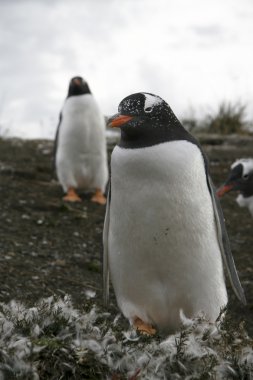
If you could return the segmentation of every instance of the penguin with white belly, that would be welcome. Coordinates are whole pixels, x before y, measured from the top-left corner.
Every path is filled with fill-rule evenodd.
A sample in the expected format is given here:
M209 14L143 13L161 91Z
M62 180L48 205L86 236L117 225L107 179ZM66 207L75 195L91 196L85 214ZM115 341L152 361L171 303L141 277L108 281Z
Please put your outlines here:
M63 199L71 202L82 201L76 191L78 189L94 190L95 192L91 199L94 203L105 204L106 200L104 193L108 178L107 152L106 148L105 121L103 116L92 94L86 81L81 77L78 76L71 79L69 86L68 94L61 112L55 140L55 163L57 176L66 194Z
M108 126L121 129L121 140L112 152L110 188L108 197L103 236L104 250L104 297L107 304L109 295L109 274L113 285L118 305L124 315L136 329L146 333L152 334L157 330L168 332L176 331L181 325L180 310L188 317L193 317L200 312L204 312L209 321L214 321L228 301L224 277L222 258L227 268L233 289L240 300L245 303L245 296L238 277L231 252L221 209L216 197L208 171L207 161L198 143L182 126L166 102L158 96L148 93L137 93L124 98L119 105L119 113L109 119Z
M217 196L221 198L224 194L233 191L240 192L236 199L237 202L240 207L247 207L250 212L253 218L253 158L243 158L237 160L231 165L231 169L227 179L225 183L219 188L217 192Z

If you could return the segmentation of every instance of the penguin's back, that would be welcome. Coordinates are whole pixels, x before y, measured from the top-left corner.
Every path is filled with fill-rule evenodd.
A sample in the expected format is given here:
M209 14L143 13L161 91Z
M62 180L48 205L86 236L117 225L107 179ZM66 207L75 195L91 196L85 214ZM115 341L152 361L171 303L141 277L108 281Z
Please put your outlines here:
M182 309L185 314L190 317L203 309L212 321L218 316L221 307L227 303L227 295L223 275L221 256L217 238L212 203L207 184L203 156L198 147L190 142L181 140L167 142L145 148L133 149L115 148L112 155L111 200L110 211L112 215L109 232L109 266L118 303L125 316L131 320L136 316L161 328L170 326L172 330L180 326L179 310Z

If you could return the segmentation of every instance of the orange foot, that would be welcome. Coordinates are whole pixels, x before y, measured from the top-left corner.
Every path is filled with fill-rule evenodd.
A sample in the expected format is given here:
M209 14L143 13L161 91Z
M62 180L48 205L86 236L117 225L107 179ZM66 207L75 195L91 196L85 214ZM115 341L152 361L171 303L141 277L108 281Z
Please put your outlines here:
M106 204L106 199L103 194L101 190L100 189L96 189L96 191L94 195L92 196L91 201L99 204L104 205Z
M136 317L133 322L133 325L136 330L145 335L154 335L156 333L156 329L152 327L152 325L146 323L141 320L140 318Z
M67 192L66 196L63 197L64 202L65 201L72 202L81 202L81 199L76 192L74 188L69 188Z

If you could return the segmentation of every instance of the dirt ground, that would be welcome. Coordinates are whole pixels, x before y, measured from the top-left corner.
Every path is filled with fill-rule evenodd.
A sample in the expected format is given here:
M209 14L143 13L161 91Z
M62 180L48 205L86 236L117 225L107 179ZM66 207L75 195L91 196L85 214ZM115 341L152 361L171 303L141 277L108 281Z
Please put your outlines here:
M102 306L102 232L105 207L90 203L90 194L80 193L83 201L79 204L67 204L62 201L62 191L53 174L52 153L52 142L43 140L29 141L14 139L4 140L0 139L0 302L6 303L12 299L21 300L30 306L41 297L47 297L53 294L61 295L70 294L76 308L82 308L87 299L87 291L95 291L94 302ZM235 194L229 194L222 201L233 253L241 281L244 288L248 303L245 307L238 302L228 285L230 299L229 309L238 323L245 319L247 331L253 336L253 236L252 232L253 222L248 210L239 208L235 202ZM252 140L245 138L241 139L235 138L225 142L220 138L200 137L210 161L210 170L214 181L217 186L226 178L227 169L235 158L252 156ZM112 296L112 312L118 313Z

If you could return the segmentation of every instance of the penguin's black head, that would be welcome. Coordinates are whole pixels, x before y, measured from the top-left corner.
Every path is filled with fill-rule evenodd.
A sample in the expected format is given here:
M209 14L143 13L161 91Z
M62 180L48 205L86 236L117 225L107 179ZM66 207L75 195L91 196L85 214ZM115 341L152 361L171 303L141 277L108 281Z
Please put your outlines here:
M181 134L186 132L180 123L167 103L159 96L149 93L135 93L123 99L120 103L118 109L119 113L111 117L108 121L108 126L114 128L121 128L121 139L120 146L132 148L145 147L157 144L165 141L181 139Z
M243 159L237 161L231 166L231 170L227 179L225 183L218 189L217 194L220 197L226 193L232 191L239 191L244 197L248 197L253 195L253 159Z
M73 96L83 95L84 94L89 94L91 93L89 87L87 83L82 77L78 76L74 77L70 80L70 81L67 98L68 97Z

